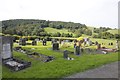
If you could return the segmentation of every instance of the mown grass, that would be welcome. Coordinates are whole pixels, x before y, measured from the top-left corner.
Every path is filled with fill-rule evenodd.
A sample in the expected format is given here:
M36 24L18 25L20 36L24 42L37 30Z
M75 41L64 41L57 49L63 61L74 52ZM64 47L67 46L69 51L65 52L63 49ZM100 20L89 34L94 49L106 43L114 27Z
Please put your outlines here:
M97 67L102 65L116 61L118 61L118 53L102 54L89 54L89 53L87 54L83 53L79 56L73 55L75 54L70 54L69 56L75 59L70 61L69 60L63 59L63 53L55 51L50 50L51 46L51 43L49 42L48 41L47 46L42 46L42 44L40 41L37 46L33 46L29 45L23 47L23 48L31 50L31 51L35 51L46 55L51 55L55 57L55 60L51 61L53 62L44 63L40 61L32 59L28 57L27 56L27 55L17 52L13 52L14 57L21 59L25 59L24 60L32 62L31 68L30 66L29 68L16 72L11 72L8 68L4 67L3 68L3 78L61 78L67 76L68 76L75 73L80 72ZM62 48L61 46L61 50L65 50L66 49L73 51L73 46L66 48ZM18 46L18 44L14 44L14 46ZM32 49L33 48L35 49Z

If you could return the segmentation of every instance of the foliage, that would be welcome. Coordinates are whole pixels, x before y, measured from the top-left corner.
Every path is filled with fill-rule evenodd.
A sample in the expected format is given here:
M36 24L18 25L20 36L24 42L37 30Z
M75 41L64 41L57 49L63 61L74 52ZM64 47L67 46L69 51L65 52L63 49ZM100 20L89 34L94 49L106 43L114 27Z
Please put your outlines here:
M78 29L82 31L83 29L87 29L87 26L84 24L69 22L53 21L40 20L24 19L17 19L15 20L10 20L2 21L2 25L3 33L5 34L9 34L13 35L15 34L21 36L52 36L57 37L61 36L66 37L73 37L72 29L73 31L74 29L74 32ZM45 28L48 27L59 29L66 29L70 31L67 33L66 32L60 33L56 32L56 33L50 35L46 30L45 32ZM87 33L85 34L89 35L89 33ZM91 30L87 31L90 32L90 31ZM84 34L86 32L82 33Z
M111 39L120 39L120 34L118 34L118 29L113 29L112 31L112 29L108 27L92 28L87 27L85 24L70 22L54 21L39 20L27 19L16 19L14 20L10 20L2 21L2 33L5 34L15 35L22 36L38 36L43 37L47 36L52 37L79 37L83 35L83 34L88 36L92 36L94 38Z

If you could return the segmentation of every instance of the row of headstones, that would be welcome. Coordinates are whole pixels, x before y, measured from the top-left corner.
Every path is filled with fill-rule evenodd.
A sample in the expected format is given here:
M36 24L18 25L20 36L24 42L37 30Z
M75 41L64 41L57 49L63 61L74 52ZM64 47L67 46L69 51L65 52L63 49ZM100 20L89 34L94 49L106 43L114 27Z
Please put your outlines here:
M21 38L19 41L19 45L25 46L26 44L27 46L26 39L25 38ZM37 41L35 40L33 40L32 43L33 47L35 45L37 45Z
M23 45L23 46L27 45L26 41L28 40L25 38L20 38L19 43L19 45ZM39 39L36 39L32 41L32 45L37 45L37 41L39 41ZM42 41L43 46L46 46L47 42L46 38L45 40L44 38ZM52 39L51 44L52 42L52 44L57 42L59 40L55 39ZM63 40L63 42L70 42L70 40ZM62 41L60 39L59 43L61 44Z
M26 40L27 42L26 38L20 38L19 42L19 46L20 45L24 46L27 45ZM37 39L33 40L32 39L32 43L33 47L35 45L37 45L37 41L40 41ZM42 42L44 47L45 45L46 47L47 42L46 38L45 40L44 38Z
M59 43L56 41L52 41L52 49L55 50L59 50ZM25 46L26 44L26 39L25 38L21 38L19 41L19 45ZM43 46L46 46L47 40L45 39L43 39ZM37 41L35 40L33 40L32 43L32 45L37 45Z

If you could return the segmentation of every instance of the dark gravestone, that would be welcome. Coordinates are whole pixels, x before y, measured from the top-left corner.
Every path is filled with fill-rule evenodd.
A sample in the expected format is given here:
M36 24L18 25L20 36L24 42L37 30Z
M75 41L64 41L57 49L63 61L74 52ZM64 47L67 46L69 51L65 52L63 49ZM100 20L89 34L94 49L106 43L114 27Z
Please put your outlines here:
M25 46L26 44L26 39L24 38L20 38L19 43L19 45Z
M98 42L96 40L95 45L98 45Z
M113 43L110 44L113 45Z
M67 59L68 57L68 51L66 49L63 53L63 58Z
M52 49L55 50L59 50L59 43L55 42L57 43L53 43Z
M32 43L33 47L35 45L37 45L37 41L33 40Z
M16 42L16 38L13 38L13 42Z
M75 55L80 55L80 48L81 47L77 46L73 49L75 49L75 53L74 51Z

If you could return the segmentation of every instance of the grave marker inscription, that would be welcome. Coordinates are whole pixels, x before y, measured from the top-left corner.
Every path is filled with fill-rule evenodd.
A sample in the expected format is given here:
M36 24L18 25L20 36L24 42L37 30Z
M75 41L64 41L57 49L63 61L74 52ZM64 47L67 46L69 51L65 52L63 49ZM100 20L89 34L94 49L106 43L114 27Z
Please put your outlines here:
M1 53L2 57L2 61L3 65L4 65L13 71L18 71L28 67L31 65L31 62L27 62L22 60L20 60L13 58L12 51L13 42L13 38L9 36L0 36L1 39L2 37L2 42L0 42L1 45L2 43Z

